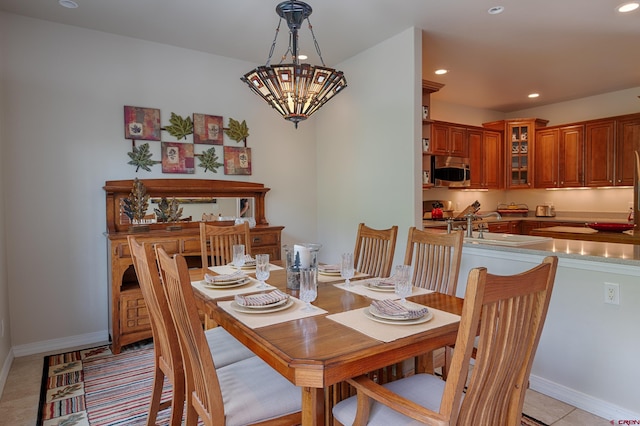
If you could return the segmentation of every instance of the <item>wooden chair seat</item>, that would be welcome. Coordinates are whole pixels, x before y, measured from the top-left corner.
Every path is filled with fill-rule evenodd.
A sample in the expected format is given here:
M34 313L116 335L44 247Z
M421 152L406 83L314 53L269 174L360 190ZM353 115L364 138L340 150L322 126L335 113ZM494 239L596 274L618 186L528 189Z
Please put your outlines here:
M445 382L432 375L420 374L401 379L381 386L364 375L347 381L357 389L357 395L340 402L333 409L334 418L341 424L381 426L414 424L418 422L435 425L519 426L529 376L547 312L557 268L557 257L549 256L539 265L525 272L509 276L489 275L484 267L470 270L462 314L449 374ZM469 380L467 375L476 337L479 336L476 361Z

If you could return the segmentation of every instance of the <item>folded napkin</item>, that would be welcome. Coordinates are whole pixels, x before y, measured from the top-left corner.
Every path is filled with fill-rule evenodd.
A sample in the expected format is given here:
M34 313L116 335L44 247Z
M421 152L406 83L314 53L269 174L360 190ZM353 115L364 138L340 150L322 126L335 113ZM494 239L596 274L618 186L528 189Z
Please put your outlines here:
M237 304L243 306L263 306L270 305L289 298L289 295L277 289L268 293L261 294L247 295L236 295L234 299Z
M381 314L393 317L407 319L413 319L420 318L428 312L428 308L424 307L417 309L410 309L401 303L393 300L375 300L370 304L375 310Z
M342 270L341 269L340 265L321 265L317 268L322 272L334 273L338 273Z
M233 281L242 279L246 278L246 274L242 271L238 271L228 274L223 274L215 275L205 274L204 278L207 283L212 284Z
M372 285L376 287L388 288L389 287L395 287L395 278L393 277L389 277L387 278L383 278L373 281L372 280Z

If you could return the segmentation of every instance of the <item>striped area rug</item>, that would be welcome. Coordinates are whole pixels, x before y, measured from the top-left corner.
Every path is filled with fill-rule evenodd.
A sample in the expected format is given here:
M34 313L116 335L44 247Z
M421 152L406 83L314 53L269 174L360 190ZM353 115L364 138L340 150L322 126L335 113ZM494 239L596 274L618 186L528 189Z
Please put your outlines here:
M45 363L38 421L37 426L130 426L145 425L153 381L153 349L151 345L146 345L141 348L126 349L118 355L113 355L108 346L45 357ZM169 409L159 412L157 424L163 426L169 423ZM523 414L522 426L548 426ZM171 391L166 381L163 400L167 399Z

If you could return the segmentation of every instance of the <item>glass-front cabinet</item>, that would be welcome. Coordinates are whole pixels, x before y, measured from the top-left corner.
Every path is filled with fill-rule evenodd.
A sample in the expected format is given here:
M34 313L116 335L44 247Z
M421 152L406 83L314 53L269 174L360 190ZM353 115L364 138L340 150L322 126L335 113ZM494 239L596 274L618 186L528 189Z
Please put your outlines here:
M544 127L549 121L545 120L532 118L528 119L504 120L488 123L484 123L483 126L494 130L503 130L505 137L505 145L507 152L505 153L506 163L506 188L529 188L533 187L533 157L535 138L535 132L537 128Z

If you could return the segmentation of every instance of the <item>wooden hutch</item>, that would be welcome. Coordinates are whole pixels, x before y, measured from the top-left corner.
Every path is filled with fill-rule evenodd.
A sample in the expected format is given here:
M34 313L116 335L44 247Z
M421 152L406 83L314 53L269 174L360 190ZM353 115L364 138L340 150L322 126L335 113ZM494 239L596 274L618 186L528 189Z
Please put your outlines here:
M121 210L122 199L127 198L131 192L134 180L106 181L104 188L106 195L106 213L110 287L109 296L111 305L110 314L110 331L113 353L119 353L123 346L152 337L149 319L144 300L137 281L127 241L131 224L124 220ZM262 184L245 182L198 179L140 179L150 197L159 198L195 199L200 198L245 198L252 199L256 226L251 229L251 242L253 254L268 253L273 260L279 260L281 256L281 232L284 226L269 226L265 216L265 194L270 190ZM185 256L190 266L200 267L199 217L194 220L179 222L179 229L170 231L167 223L151 223L147 232L135 232L139 241L153 244L160 243L168 253L179 253Z

